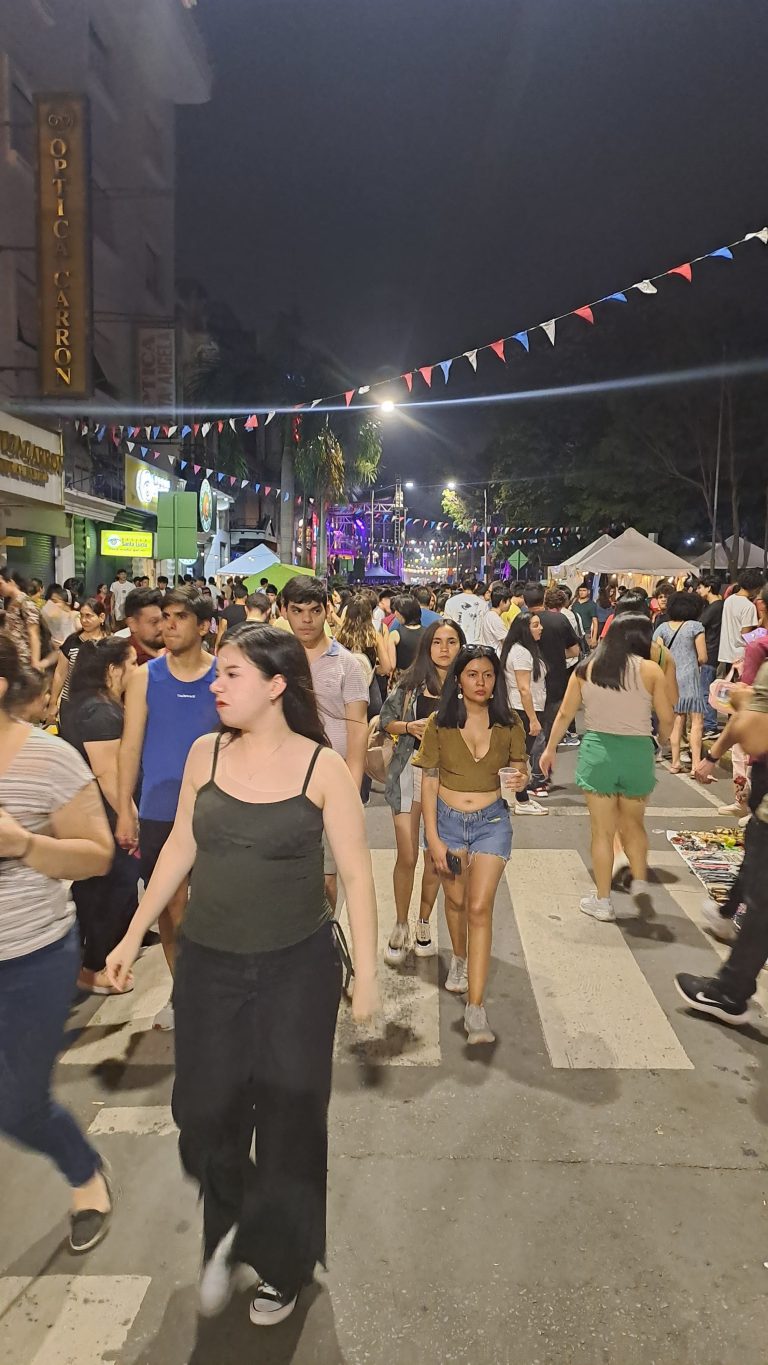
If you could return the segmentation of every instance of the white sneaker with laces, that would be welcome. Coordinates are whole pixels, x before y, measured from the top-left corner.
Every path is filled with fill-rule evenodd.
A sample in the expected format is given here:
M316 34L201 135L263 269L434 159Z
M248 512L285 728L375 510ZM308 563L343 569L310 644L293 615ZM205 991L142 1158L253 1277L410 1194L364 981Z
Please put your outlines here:
M173 1031L175 1028L175 1020L173 1006L170 1000L167 1005L161 1009L155 1017L152 1026L154 1030L167 1031Z
M263 1326L273 1326L285 1320L292 1312L296 1304L298 1295L287 1298L279 1293L275 1288L264 1281L261 1281L251 1302L250 1309L250 1321L256 1325Z
M616 918L614 909L610 898L599 898L594 893L589 896L582 898L579 903L580 911L602 922L613 922Z
M550 813L548 809L537 801L530 798L527 802L516 802L514 809L518 815L542 816L546 816Z
M431 936L430 921L426 920L418 919L416 927L416 936L414 948L415 955L422 958L432 956L436 951L436 945L433 941Z
M474 1045L484 1043L491 1043L495 1042L495 1036L489 1026L485 1006L467 1004L465 1011L464 1027L467 1034L467 1045Z
M717 813L721 815L730 815L743 816L746 808L742 803L735 801L733 803L719 807Z
M467 960L452 954L450 967L445 985L447 991L457 994L465 994L468 989L468 983Z
M735 941L737 934L733 919L722 915L718 903L708 896L702 901L701 906L702 915L709 930L715 938L724 943L731 943Z
M208 1318L216 1316L225 1309L231 1297L234 1286L234 1266L230 1259L230 1255L238 1227L234 1225L220 1241L202 1271L199 1286L199 1309L201 1316Z
M410 946L410 932L409 925L396 922L391 934L384 954L385 960L390 966L400 966L405 962Z

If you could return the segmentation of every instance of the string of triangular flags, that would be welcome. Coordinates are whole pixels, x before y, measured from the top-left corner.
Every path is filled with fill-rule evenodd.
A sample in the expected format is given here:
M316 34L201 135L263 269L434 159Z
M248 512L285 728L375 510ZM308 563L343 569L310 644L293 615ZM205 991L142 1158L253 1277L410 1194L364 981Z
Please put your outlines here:
M556 343L558 324L573 316L588 324L595 324L595 310L605 303L628 303L632 290L645 295L656 295L658 282L669 277L679 277L690 283L693 277L693 267L708 259L733 260L734 249L752 240L768 245L768 226L747 233L741 238L605 295L591 302L488 343L471 348L447 359L413 368L398 377L412 394L416 377L420 377L427 389L431 390L434 374L439 371L447 385L455 362L466 360L476 373L479 356L486 352L494 353L502 363L508 363L511 353L507 349L513 341L520 352L529 353L532 339L537 332L543 333L553 347ZM342 404L349 408L357 397L370 399L366 406L379 404L369 396L378 388L390 395L394 379L347 389L339 393L286 407L255 405L249 416L236 415L180 425L135 425L112 428L120 433L130 431L135 438L142 430L155 441L161 431L168 438L206 437L215 426L220 435L227 424L233 433L239 431L251 432L272 422L278 413L330 408ZM91 430L96 424L103 433L105 426L84 421L80 425Z

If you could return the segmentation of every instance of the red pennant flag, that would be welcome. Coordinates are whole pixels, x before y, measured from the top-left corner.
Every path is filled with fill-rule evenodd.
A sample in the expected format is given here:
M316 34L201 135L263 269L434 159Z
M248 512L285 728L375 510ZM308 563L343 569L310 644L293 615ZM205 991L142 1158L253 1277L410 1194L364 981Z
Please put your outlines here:
M271 486L266 485L264 490L265 494L265 496L269 496L271 490Z
M495 352L501 361L505 362L505 344L503 339L490 344L490 349Z
M236 482L236 476L231 476L230 475L229 480L231 486L235 484Z
M138 426L134 426L132 429L132 436L135 437L139 435L141 428Z
M155 461L159 460L160 456L160 452L158 451L154 451L153 454L153 458Z
M166 425L162 426L162 431L165 437L168 438L170 434L170 427Z
M200 473L201 467L200 465L194 464L193 467L194 474L197 475Z
M222 419L217 422L217 427L220 435L223 431L224 423Z
M405 382L407 386L409 392L412 392L413 382L413 374L410 372L401 376Z
M198 434L200 429L200 423L193 423L193 433L196 438Z
M345 398L346 406L349 407L353 398L355 393L355 389L353 389L345 392Z
M427 386L431 388L433 366L425 366L419 368L419 372L427 385Z
M678 267L672 269L665 273L669 275L680 275L690 283L692 279L692 269L690 263L686 263Z
M255 414L251 414L247 419L245 423L245 430L250 431L258 428L258 416Z
M579 316L589 323L594 324L594 316L592 310L589 306L585 306L572 311L574 316Z

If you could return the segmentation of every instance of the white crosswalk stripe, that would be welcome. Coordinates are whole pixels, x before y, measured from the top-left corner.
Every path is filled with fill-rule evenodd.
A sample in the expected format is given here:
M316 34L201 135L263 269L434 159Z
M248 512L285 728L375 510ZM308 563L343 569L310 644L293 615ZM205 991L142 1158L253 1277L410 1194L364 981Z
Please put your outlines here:
M505 873L550 1059L555 1068L666 1069L692 1069L692 1065L617 925L596 922L579 911L579 899L594 889L584 863L575 849L513 851Z
M89 1126L88 1133L95 1136L124 1134L138 1136L161 1136L174 1135L178 1132L173 1119L170 1105L132 1106L105 1106L99 1109L98 1113Z
M66 1276L53 1275L37 1277L0 1277L0 1301L2 1360L15 1365L95 1365L114 1360L124 1345L151 1282L149 1277L134 1275Z

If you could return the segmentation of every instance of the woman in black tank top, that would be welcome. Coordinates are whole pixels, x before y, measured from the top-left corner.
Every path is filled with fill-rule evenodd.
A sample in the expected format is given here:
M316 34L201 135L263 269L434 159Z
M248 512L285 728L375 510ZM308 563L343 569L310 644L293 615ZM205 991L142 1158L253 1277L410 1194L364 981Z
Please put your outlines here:
M181 933L174 986L176 1065L173 1107L184 1169L199 1182L204 1204L204 1266L200 1287L200 1311L209 1317L226 1306L238 1262L250 1265L261 1281L250 1306L252 1322L271 1326L292 1312L298 1293L325 1258L328 1107L335 1028L341 990L341 965L332 913L325 899L322 842L325 831L344 881L355 952L353 1015L365 1019L377 1008L375 895L360 798L345 763L329 749L320 723L305 652L295 637L268 626L244 624L227 632L219 652L219 674L212 687L225 731L199 740L189 754L175 825L126 937L106 961L110 980L121 983L173 887L192 869L190 898ZM249 1159L254 1133L257 1159Z

